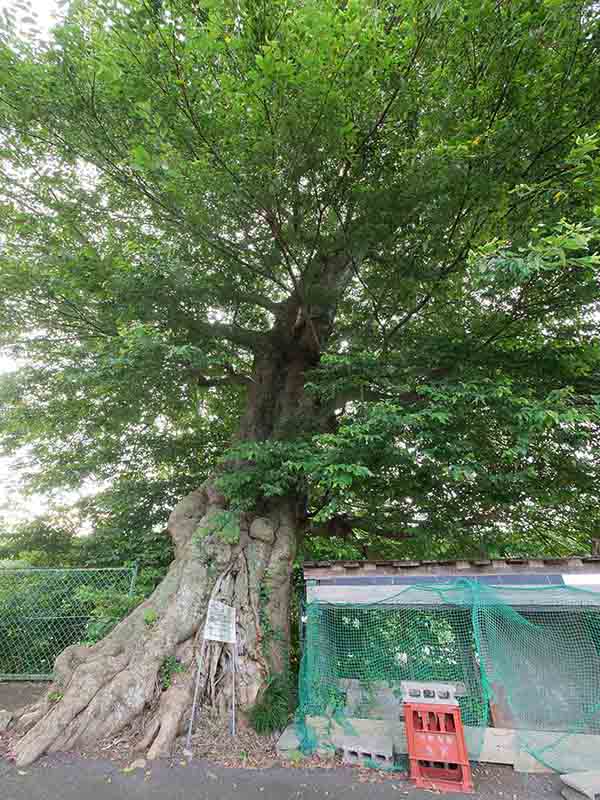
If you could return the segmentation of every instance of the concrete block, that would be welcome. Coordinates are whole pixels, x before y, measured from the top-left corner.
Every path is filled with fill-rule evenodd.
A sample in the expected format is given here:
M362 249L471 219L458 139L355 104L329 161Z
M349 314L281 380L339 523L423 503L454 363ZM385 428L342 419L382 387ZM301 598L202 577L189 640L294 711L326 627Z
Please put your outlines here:
M279 757L287 760L298 761L300 757L304 757L300 748L300 742L296 728L296 723L291 722L280 737L276 745L276 750ZM327 739L323 738L321 747L319 741L316 752L320 755L325 756L330 756L333 751L332 746L327 746L328 742Z
M351 765L366 765L390 770L394 765L393 743L391 738L385 737L365 737L337 736L332 740L336 747L342 750L342 762Z
M392 738L384 735L370 735L361 729L356 731L357 735L347 735L339 725L334 726L334 732L328 733L320 725L316 725L315 732L321 746L316 749L318 753L324 755L331 755L335 750L342 752L344 763L363 765L365 761L384 769L394 767L394 750ZM300 749L300 743L295 724L291 722L279 739L276 746L278 756L285 759L297 760ZM310 718L306 720L309 725L316 722L318 718Z
M457 697L466 694L466 689L463 683L455 684L451 683L427 681L402 681L401 686L403 702L458 705Z
M285 730L277 742L276 749L279 756L284 757L286 753L294 751L299 749L300 744L296 729L295 723L292 722Z
M561 775L561 781L569 788L578 792L590 800L600 800L600 770L592 770L590 771L574 772ZM600 758L600 749L598 752Z

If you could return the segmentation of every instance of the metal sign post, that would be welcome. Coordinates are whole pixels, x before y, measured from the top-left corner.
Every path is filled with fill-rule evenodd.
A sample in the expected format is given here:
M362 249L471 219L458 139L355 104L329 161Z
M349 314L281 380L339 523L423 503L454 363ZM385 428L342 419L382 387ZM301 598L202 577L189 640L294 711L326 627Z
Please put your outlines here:
M236 736L236 680L235 676L237 667L236 663L237 655L236 651L238 645L234 642L231 646L232 650L232 736Z
M184 750L184 755L191 758L193 754L191 748L191 744L193 729L198 697L200 681L202 661L200 655L197 655L196 661L197 665L196 679L191 713L186 740L186 744Z
M236 609L214 599L209 604L204 632L204 641L216 641L231 645L232 659L232 735L236 735L236 701L235 697L236 683L235 675L236 671L237 646L236 625ZM197 671L193 703L184 753L187 757L192 757L191 741L200 683L201 669L202 664L200 656L197 656Z

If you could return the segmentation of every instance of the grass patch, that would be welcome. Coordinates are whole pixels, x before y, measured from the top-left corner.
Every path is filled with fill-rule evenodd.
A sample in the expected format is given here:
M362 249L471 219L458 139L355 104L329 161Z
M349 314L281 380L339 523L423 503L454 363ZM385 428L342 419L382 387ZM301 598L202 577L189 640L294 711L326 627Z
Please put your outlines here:
M290 719L295 702L295 691L291 680L288 676L275 675L271 679L257 702L251 710L249 716L250 723L256 732L260 734L268 734L285 729Z

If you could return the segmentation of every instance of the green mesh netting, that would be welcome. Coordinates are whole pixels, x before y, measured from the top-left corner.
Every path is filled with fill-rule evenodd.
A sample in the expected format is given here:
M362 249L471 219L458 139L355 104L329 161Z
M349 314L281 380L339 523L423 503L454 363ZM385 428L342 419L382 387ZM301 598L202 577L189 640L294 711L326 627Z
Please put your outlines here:
M453 582L409 586L380 603L358 604L314 602L307 604L303 655L300 676L300 704L297 727L303 751L337 749L362 738L368 747L374 736L393 741L397 762L406 754L400 681L443 681L461 684L464 692L459 701L470 759L501 760L500 752L509 752L518 760L529 754L542 763L559 771L596 768L600 760L600 593L562 586L491 587L475 581L459 580Z

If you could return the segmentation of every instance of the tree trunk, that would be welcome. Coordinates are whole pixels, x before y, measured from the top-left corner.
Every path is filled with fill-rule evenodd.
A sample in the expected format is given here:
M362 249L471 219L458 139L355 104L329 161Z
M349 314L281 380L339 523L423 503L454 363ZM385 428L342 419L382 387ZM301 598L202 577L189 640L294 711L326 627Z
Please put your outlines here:
M225 543L218 532L202 536L202 532L210 529L212 517L227 505L209 482L180 502L170 517L169 528L177 553L168 573L155 592L103 640L92 647L73 646L66 649L55 662L55 683L42 702L24 712L17 724L26 733L16 746L17 764L25 767L45 752L83 748L122 729L148 710L139 749L148 751L149 759L168 755L191 704L192 687L195 677L195 652L200 652L202 667L201 689L204 701L216 706L224 713L231 703L231 681L223 679L231 667L230 648L219 643L204 642L201 636L209 600L218 599L237 608L238 662L237 700L241 711L251 708L271 671L284 671L288 659L290 581L297 533L294 513L283 505L267 515L241 518L239 542ZM178 658L186 671L174 673L171 687L160 693L159 670L169 656ZM57 692L64 694L59 701L50 702Z
M143 722L139 746L150 759L168 755L189 711L196 671L195 653L201 654L201 699L224 712L231 706L230 647L216 643L204 643L202 633L210 599L219 599L237 609L238 660L237 703L242 713L253 706L270 673L285 670L288 658L291 575L299 527L298 498L259 503L260 513L240 515L239 536L223 535L215 524L216 516L228 506L211 480L181 501L170 516L168 527L177 554L166 576L155 592L103 640L92 647L73 646L66 649L55 662L55 683L42 702L23 711L16 727L25 734L16 744L17 765L24 767L46 752L85 747L114 734L139 718ZM305 426L311 410L303 393L305 364L271 356L258 360L246 415L239 430L241 439L283 438L292 420L302 419ZM173 673L171 686L162 692L159 680L160 669L168 657L178 657L185 671Z

